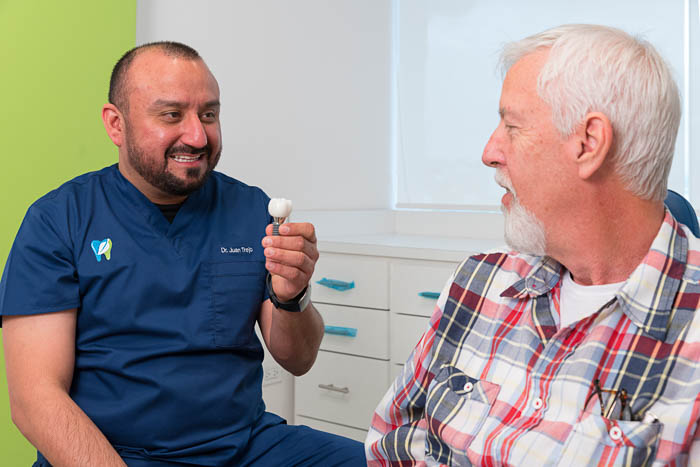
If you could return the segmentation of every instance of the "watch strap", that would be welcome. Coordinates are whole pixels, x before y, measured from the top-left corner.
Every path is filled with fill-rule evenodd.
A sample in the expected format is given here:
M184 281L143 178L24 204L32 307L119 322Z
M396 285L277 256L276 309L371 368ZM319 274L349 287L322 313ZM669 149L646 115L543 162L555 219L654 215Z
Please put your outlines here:
M285 302L280 301L274 292L272 287L271 276L268 272L266 279L266 287L271 301L276 308L291 312L299 312L304 310L310 303L310 295L311 286L307 285L298 295L289 301Z

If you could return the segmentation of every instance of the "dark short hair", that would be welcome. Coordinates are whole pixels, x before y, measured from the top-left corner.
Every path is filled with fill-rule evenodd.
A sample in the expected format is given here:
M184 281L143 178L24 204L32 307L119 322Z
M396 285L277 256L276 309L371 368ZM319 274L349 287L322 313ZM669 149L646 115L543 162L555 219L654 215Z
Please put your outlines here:
M108 96L108 101L125 113L128 109L128 99L126 99L127 78L127 74L131 64L137 55L149 49L157 49L168 56L182 58L191 60L202 59L196 50L189 46L178 42L170 41L159 41L144 44L133 48L128 51L118 60L113 69L111 75Z

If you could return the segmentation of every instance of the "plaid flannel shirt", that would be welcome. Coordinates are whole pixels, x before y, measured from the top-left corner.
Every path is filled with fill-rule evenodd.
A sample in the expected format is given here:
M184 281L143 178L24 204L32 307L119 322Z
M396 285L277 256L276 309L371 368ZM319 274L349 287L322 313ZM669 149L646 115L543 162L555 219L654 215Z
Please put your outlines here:
M376 409L366 442L368 465L682 465L700 463L700 312L700 241L667 213L649 252L612 300L586 318L559 330L559 292L564 268L551 258L495 253L471 256L457 269L443 291L428 328L416 346L404 368ZM601 417L601 405L593 386L597 378L602 389L627 390L632 417L622 417L617 413ZM603 392L603 404L611 404L614 398Z

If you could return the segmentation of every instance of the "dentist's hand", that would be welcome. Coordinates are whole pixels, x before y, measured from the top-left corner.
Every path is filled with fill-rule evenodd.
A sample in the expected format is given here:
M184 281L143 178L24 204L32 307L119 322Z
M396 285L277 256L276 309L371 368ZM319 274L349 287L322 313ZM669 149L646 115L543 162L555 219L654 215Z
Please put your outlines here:
M267 236L263 238L262 243L266 260L266 268L272 276L272 289L280 301L285 302L290 300L297 296L309 283L319 256L314 226L309 223L284 223L279 228L279 236L272 236L272 224L268 225L266 229Z

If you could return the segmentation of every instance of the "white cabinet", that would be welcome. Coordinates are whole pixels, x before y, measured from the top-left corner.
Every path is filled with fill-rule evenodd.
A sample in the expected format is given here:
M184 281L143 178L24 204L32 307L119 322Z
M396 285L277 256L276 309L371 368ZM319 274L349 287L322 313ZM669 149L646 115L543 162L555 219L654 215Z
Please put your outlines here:
M391 362L394 364L404 364L423 334L428 329L429 323L429 318L420 316L410 316L391 313Z
M457 263L410 260L402 260L396 259L391 262L390 296L392 312L407 315L413 315L429 317L433 314L437 300L437 296L442 290L446 282L456 268Z
M345 425L366 430L377 403L388 387L388 375L389 365L386 361L326 352L320 352L317 360L310 372L297 380L295 388L295 406L298 414L321 420Z
M429 319L432 315L437 305L437 299L445 284L455 270L457 263L393 259L390 266L390 289L391 317L390 321L391 363L396 364L404 364L420 338L429 326Z
M314 289L313 294L313 303L324 303L381 309L389 309L388 276L388 259L382 258L326 253L322 253L317 263L312 280ZM324 286L316 283L323 280L329 286Z
M330 351L384 360L389 360L389 342L387 338L389 331L389 312L385 310L352 307L315 303L317 309L323 318L326 329L322 343L321 350Z
M392 363L390 367L390 379L392 382L400 375L403 370L404 366L403 364L396 364Z
M401 370L410 353L427 327L439 294L458 262L436 261L331 252L322 250L312 281L314 304L323 318L326 330L317 360L310 372L295 380L295 422L340 435L363 441L377 405Z
M314 303L323 318L326 329L317 360L309 373L295 380L295 422L363 441L375 407L389 385L389 260L384 258L326 253L322 253L312 278Z
M367 435L367 430L361 430L347 426L334 423L331 423L309 417L298 415L296 418L296 423L300 425L305 425L318 430L332 433L350 438L363 443Z

